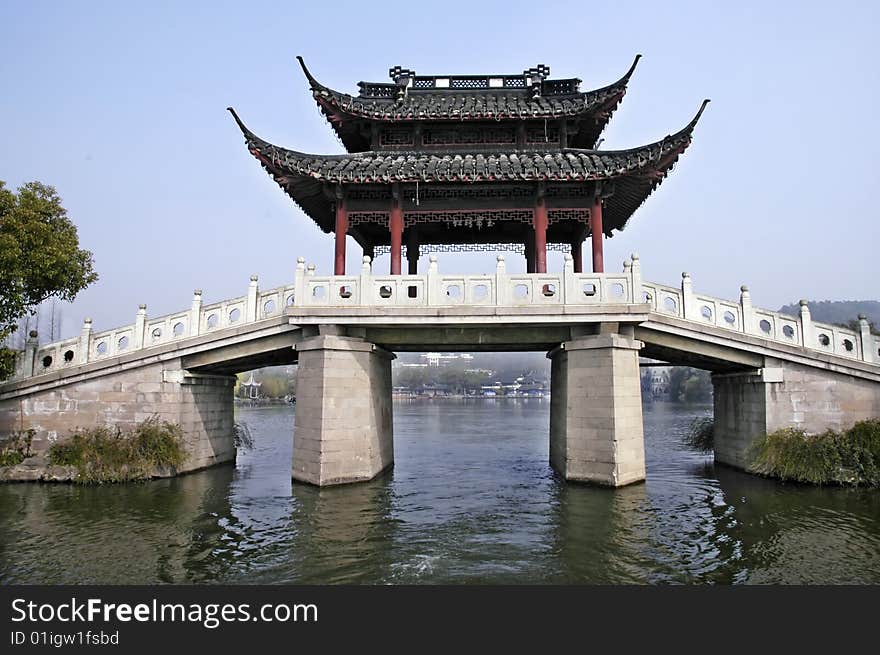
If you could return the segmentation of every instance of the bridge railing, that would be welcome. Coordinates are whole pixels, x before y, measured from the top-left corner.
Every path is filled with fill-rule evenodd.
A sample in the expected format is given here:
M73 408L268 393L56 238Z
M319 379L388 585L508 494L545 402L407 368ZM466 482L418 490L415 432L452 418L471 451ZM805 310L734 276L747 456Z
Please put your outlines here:
M628 304L640 302L636 289L640 286L637 258L635 267L630 260L622 274L574 273L572 256L567 255L562 273L520 274L507 274L503 256L497 256L495 273L476 275L440 275L436 256L430 255L427 275L374 275L369 257L364 258L360 275L338 276L316 276L314 265L306 266L302 258L298 261L295 288L295 305L309 307L382 306L406 307L411 306L532 306L570 304Z
M872 335L867 321L861 316L858 330L813 322L806 301L802 301L798 318L753 307L747 286L742 288L738 302L695 293L690 276L684 272L679 288L642 281L639 257L635 254L624 263L622 273L575 273L571 256L567 254L561 273L507 274L504 257L498 255L494 272L476 275L440 274L436 256L432 255L425 275L374 275L370 259L365 257L358 275L336 276L317 276L314 265L306 266L304 258L298 258L294 283L261 292L256 275L252 276L246 295L210 304L202 304L202 290L196 290L189 309L158 317L148 318L145 304L139 307L134 324L93 333L91 320L86 318L80 336L40 346L31 336L17 358L15 379L49 373L146 348L150 348L281 315L289 307L429 307L476 306L533 307L560 305L621 305L646 303L658 314L674 316L692 323L729 330L847 358L880 364L880 340Z
M689 273L682 273L682 285L678 288L647 282L642 283L644 298L658 313L667 314L698 323L727 329L787 344L863 361L880 363L880 341L871 334L867 320L863 317L859 318L860 328L858 332L845 327L813 322L807 302L802 300L798 317L753 307L748 286L741 287L739 303L694 293Z

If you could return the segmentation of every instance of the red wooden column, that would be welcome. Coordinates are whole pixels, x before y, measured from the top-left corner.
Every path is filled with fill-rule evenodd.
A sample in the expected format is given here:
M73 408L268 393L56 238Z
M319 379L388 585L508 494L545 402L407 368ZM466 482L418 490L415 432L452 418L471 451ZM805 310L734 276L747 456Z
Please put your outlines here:
M571 244L571 252L573 260L574 273L583 273L582 252L582 241L578 240Z
M596 198L592 207L591 212L592 248L592 255L593 273L604 273L603 248L602 198Z
M416 275L418 272L418 261L420 254L418 238L415 227L410 227L407 237L407 249L408 271L408 275Z
M526 236L524 247L525 247L526 269L527 273L535 273L535 237L533 229L528 229Z
M348 211L344 197L341 193L337 194L335 225L335 254L334 275L345 275L346 257L346 239L348 228Z
M546 273L546 242L547 220L547 211L543 195L539 195L536 201L533 216L533 220L535 240L535 273Z
M390 243L390 254L391 258L390 273L393 275L401 275L401 261L403 222L403 213L400 204L399 194L395 193L392 202L392 206L389 219Z

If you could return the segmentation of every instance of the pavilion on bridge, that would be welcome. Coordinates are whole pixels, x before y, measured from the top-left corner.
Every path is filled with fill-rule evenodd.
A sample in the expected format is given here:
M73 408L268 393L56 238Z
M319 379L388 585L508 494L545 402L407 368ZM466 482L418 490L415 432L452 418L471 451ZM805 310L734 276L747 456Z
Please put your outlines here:
M357 97L336 91L318 82L298 57L315 100L349 153L334 155L305 154L274 145L254 135L230 108L245 137L248 149L283 189L324 232L335 232L335 275L345 274L346 235L352 236L369 258L390 251L390 274L400 274L402 258L407 257L409 274L416 274L418 258L423 248L432 252L513 250L525 255L528 273L545 273L548 249L572 253L575 272L582 272L582 243L590 238L593 272L603 272L603 238L624 227L634 212L664 178L691 141L692 132L707 102L683 129L655 143L626 150L597 150L601 133L623 97L639 56L623 77L609 86L584 92L579 79L549 79L549 68L543 64L514 75L420 75L397 66L389 70L392 83L360 82Z

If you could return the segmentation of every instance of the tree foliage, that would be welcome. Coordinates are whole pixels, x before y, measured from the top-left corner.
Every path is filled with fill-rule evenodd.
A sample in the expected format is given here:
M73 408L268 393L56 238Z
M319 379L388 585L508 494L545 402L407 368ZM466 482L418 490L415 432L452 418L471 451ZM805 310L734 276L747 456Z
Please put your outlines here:
M26 183L13 192L0 179L0 344L16 329L16 322L50 297L71 302L77 294L98 278L94 271L91 252L80 248L76 226L69 219L55 188L38 182ZM0 380L12 374L8 352L0 358Z

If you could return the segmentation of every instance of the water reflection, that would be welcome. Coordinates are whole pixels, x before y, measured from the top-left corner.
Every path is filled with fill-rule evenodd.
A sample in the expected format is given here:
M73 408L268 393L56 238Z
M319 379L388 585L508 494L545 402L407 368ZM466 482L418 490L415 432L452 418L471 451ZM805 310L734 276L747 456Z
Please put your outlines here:
M290 483L293 408L249 408L239 413L255 435L256 449L240 455L236 464L174 479L127 486L0 485L0 583L521 583L880 583L880 497L873 491L784 485L713 465L711 457L685 449L680 438L694 417L708 414L708 407L683 407L659 403L644 407L648 481L616 491L562 482L548 466L549 401L455 401L438 399L395 404L395 468L371 483L323 489Z

